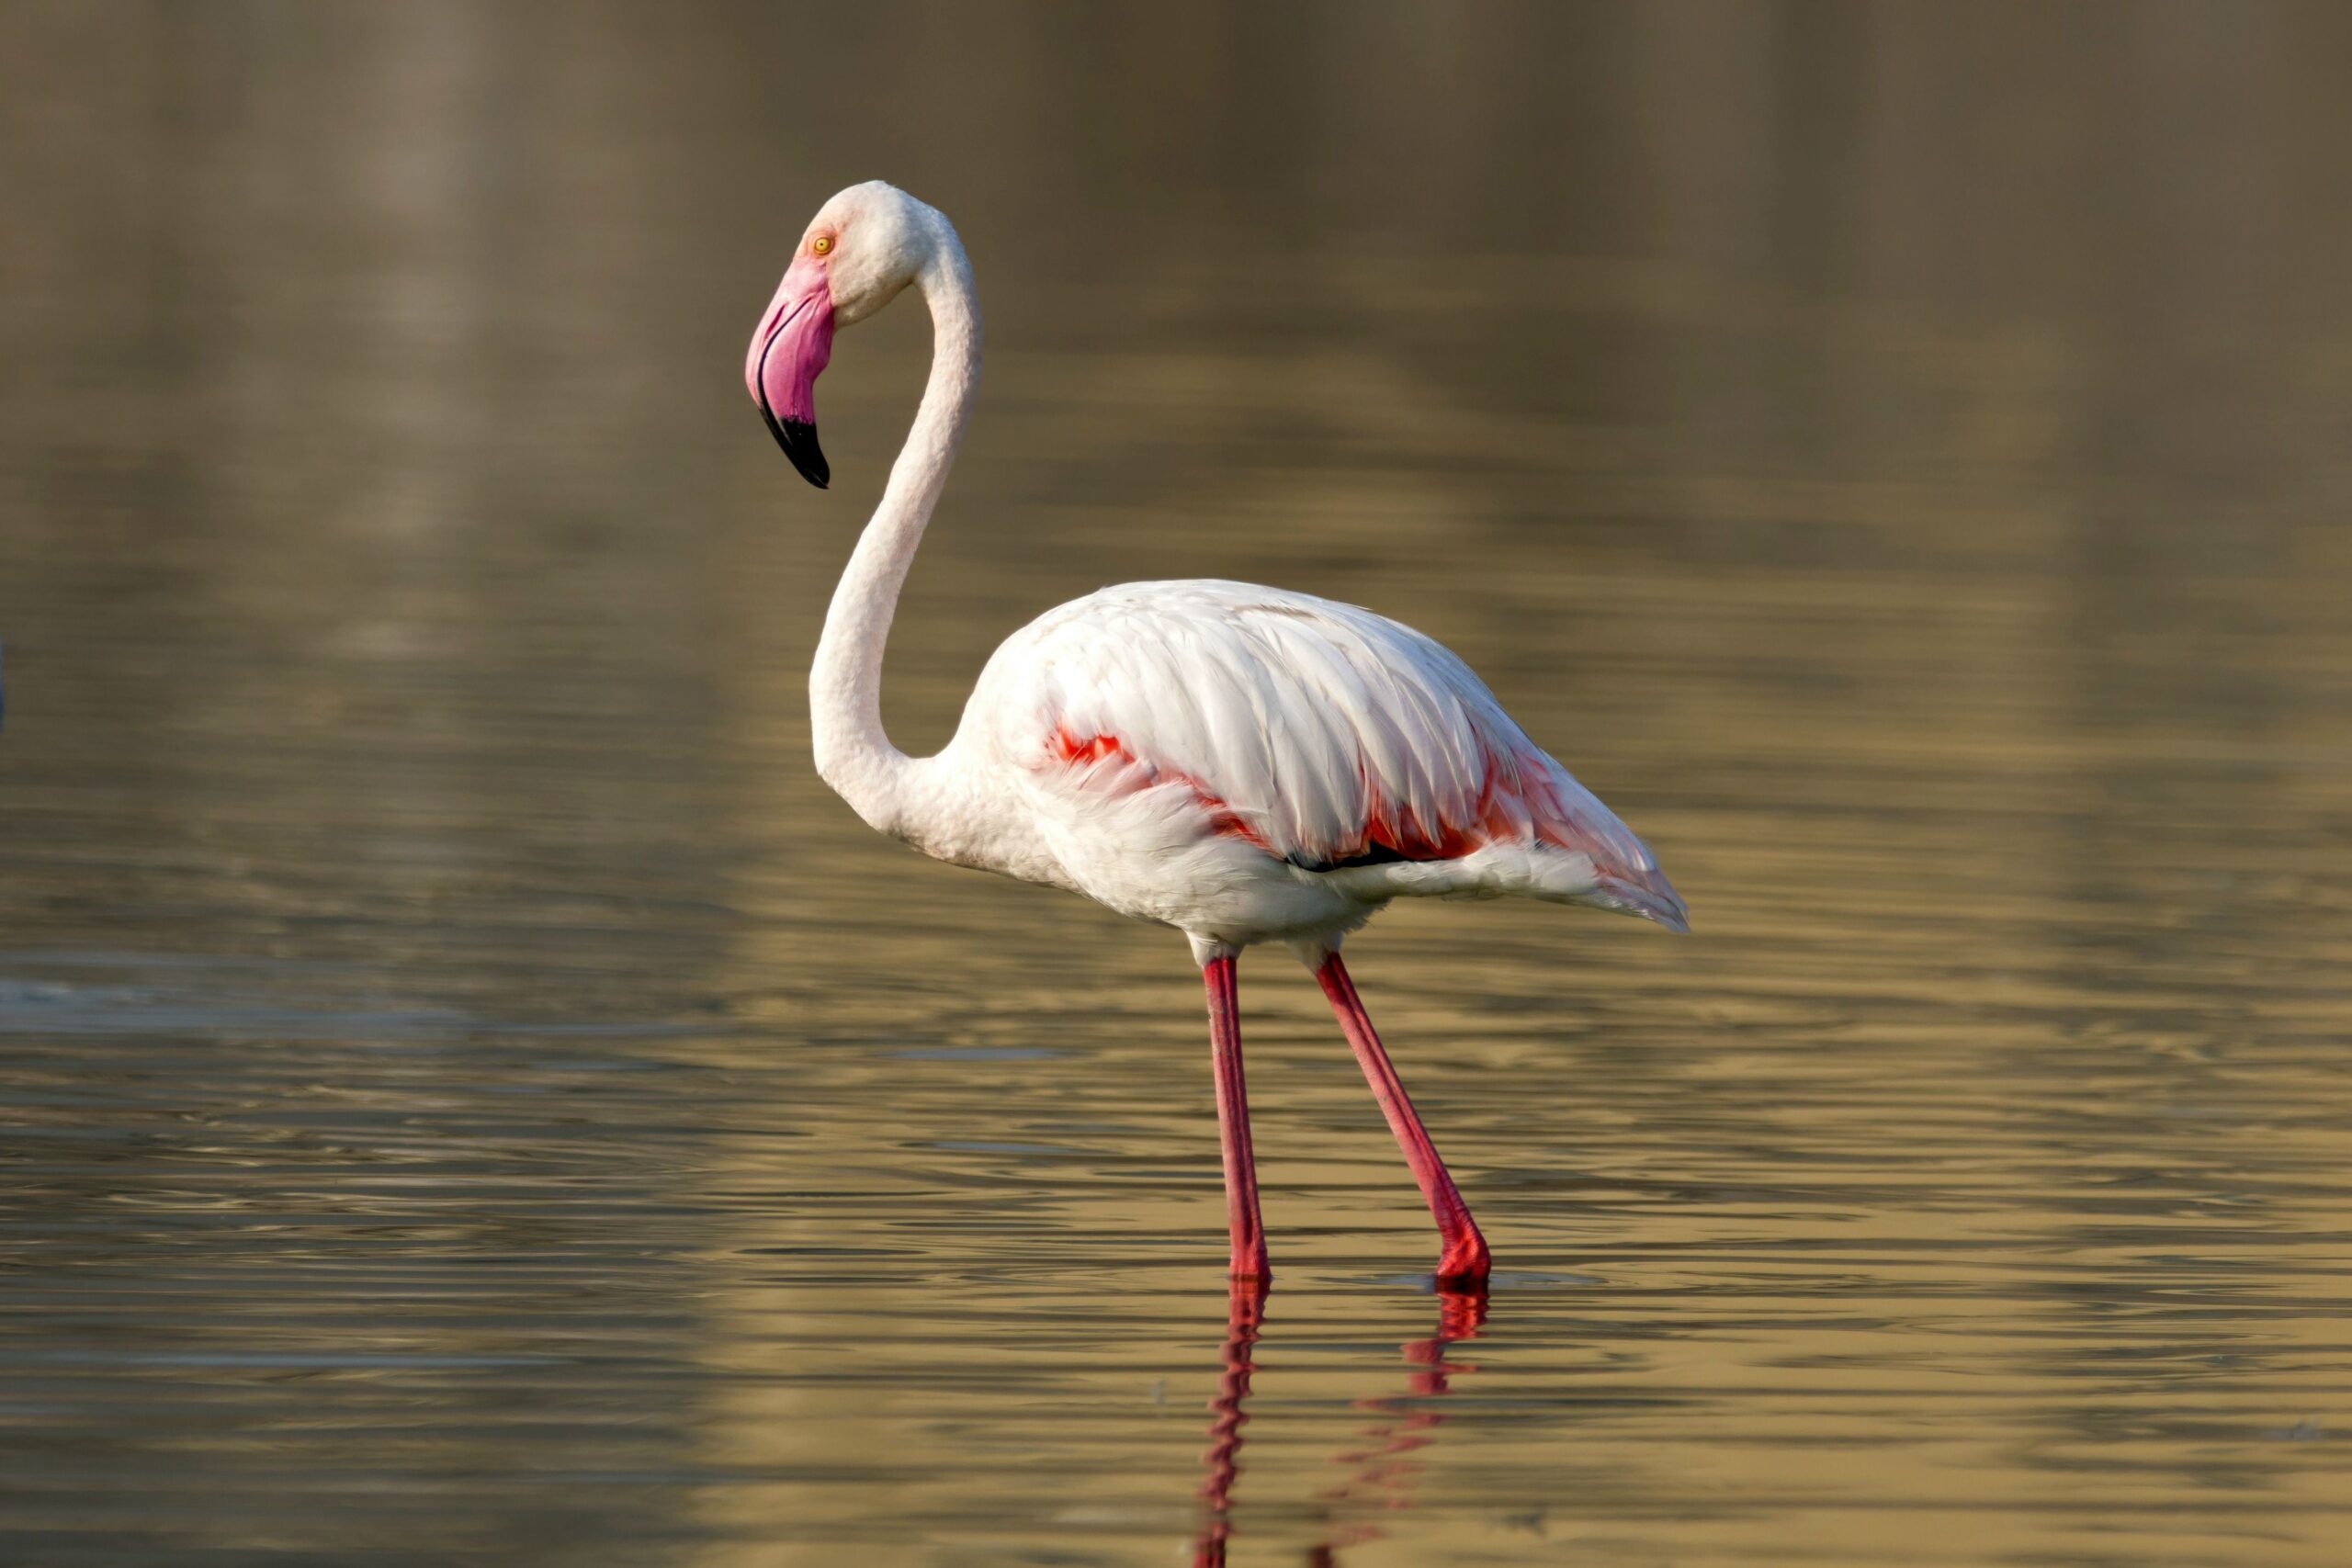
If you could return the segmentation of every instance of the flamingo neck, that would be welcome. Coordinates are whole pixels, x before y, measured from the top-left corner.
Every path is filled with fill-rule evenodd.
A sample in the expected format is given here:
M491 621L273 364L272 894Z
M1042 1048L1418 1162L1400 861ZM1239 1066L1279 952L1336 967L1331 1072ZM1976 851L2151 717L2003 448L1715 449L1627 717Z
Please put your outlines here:
M950 231L915 282L933 319L933 359L921 403L876 512L865 526L831 600L810 673L812 745L817 771L870 825L887 833L908 836L918 764L891 744L882 724L879 698L885 646L901 586L954 461L976 392L981 356L979 315L968 259Z

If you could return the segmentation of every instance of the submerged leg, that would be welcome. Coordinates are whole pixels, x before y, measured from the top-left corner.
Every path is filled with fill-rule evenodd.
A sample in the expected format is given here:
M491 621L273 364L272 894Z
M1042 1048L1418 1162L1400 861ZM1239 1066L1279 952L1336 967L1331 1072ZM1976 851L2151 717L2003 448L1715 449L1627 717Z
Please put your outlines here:
M1439 1281L1483 1281L1489 1272L1489 1251L1462 1197L1418 1116L1366 1013L1338 953L1332 952L1317 969L1317 976L1360 1064L1440 1229L1443 1248L1436 1272Z
M1210 1020L1216 1104L1220 1127L1230 1245L1231 1274L1238 1279L1270 1280L1271 1274L1256 1183L1238 1025L1237 959L1228 953L1210 958L1203 966Z

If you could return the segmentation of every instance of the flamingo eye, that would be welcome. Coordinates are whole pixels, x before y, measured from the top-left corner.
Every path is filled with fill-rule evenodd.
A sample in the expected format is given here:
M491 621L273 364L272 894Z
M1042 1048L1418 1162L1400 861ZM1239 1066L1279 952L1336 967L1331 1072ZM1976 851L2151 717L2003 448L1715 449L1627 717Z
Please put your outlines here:
M834 246L834 239L829 235L820 235L812 241L811 247L813 254L820 256L828 254Z

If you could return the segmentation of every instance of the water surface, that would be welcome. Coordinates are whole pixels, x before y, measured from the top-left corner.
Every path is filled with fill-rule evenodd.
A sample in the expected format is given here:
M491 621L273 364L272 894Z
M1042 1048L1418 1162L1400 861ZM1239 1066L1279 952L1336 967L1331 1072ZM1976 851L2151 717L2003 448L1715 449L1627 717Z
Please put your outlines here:
M0 28L11 221L0 247L0 605L10 691L0 786L0 1555L27 1563L809 1563L2324 1564L2352 1529L2352 582L2347 39L2327 11L1707 8L1186 10L1191 21L666 7L12 7ZM911 309L844 336L822 389L835 489L802 487L741 398L741 346L806 215L833 186L879 172L950 209L974 249L991 331L984 407L899 623L886 701L902 745L934 745L994 640L1062 598L1134 577L1242 576L1368 604L1445 639L1657 849L1693 908L1694 936L1532 905L1401 907L1350 945L1357 977L1498 1257L1487 1300L1433 1294L1427 1219L1317 991L1279 952L1246 962L1242 999L1278 1286L1263 1304L1228 1300L1203 1007L1181 941L1059 896L929 864L867 833L809 773L802 677L826 595L904 425L925 344Z

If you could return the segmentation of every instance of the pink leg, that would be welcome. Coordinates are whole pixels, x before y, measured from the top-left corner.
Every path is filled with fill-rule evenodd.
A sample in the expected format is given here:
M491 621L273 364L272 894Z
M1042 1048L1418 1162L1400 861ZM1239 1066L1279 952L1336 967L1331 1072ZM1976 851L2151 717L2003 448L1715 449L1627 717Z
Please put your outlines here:
M1229 955L1215 958L1204 966L1211 1028L1216 1102L1220 1127L1233 1277L1265 1281L1272 1277L1259 1201L1249 1120L1238 1021L1237 960Z
M1488 1249L1465 1204L1418 1116L1364 1010L1339 954L1335 951L1317 971L1317 976L1362 1067L1440 1229L1443 1247L1436 1273L1440 1282L1484 1281L1491 1267Z

